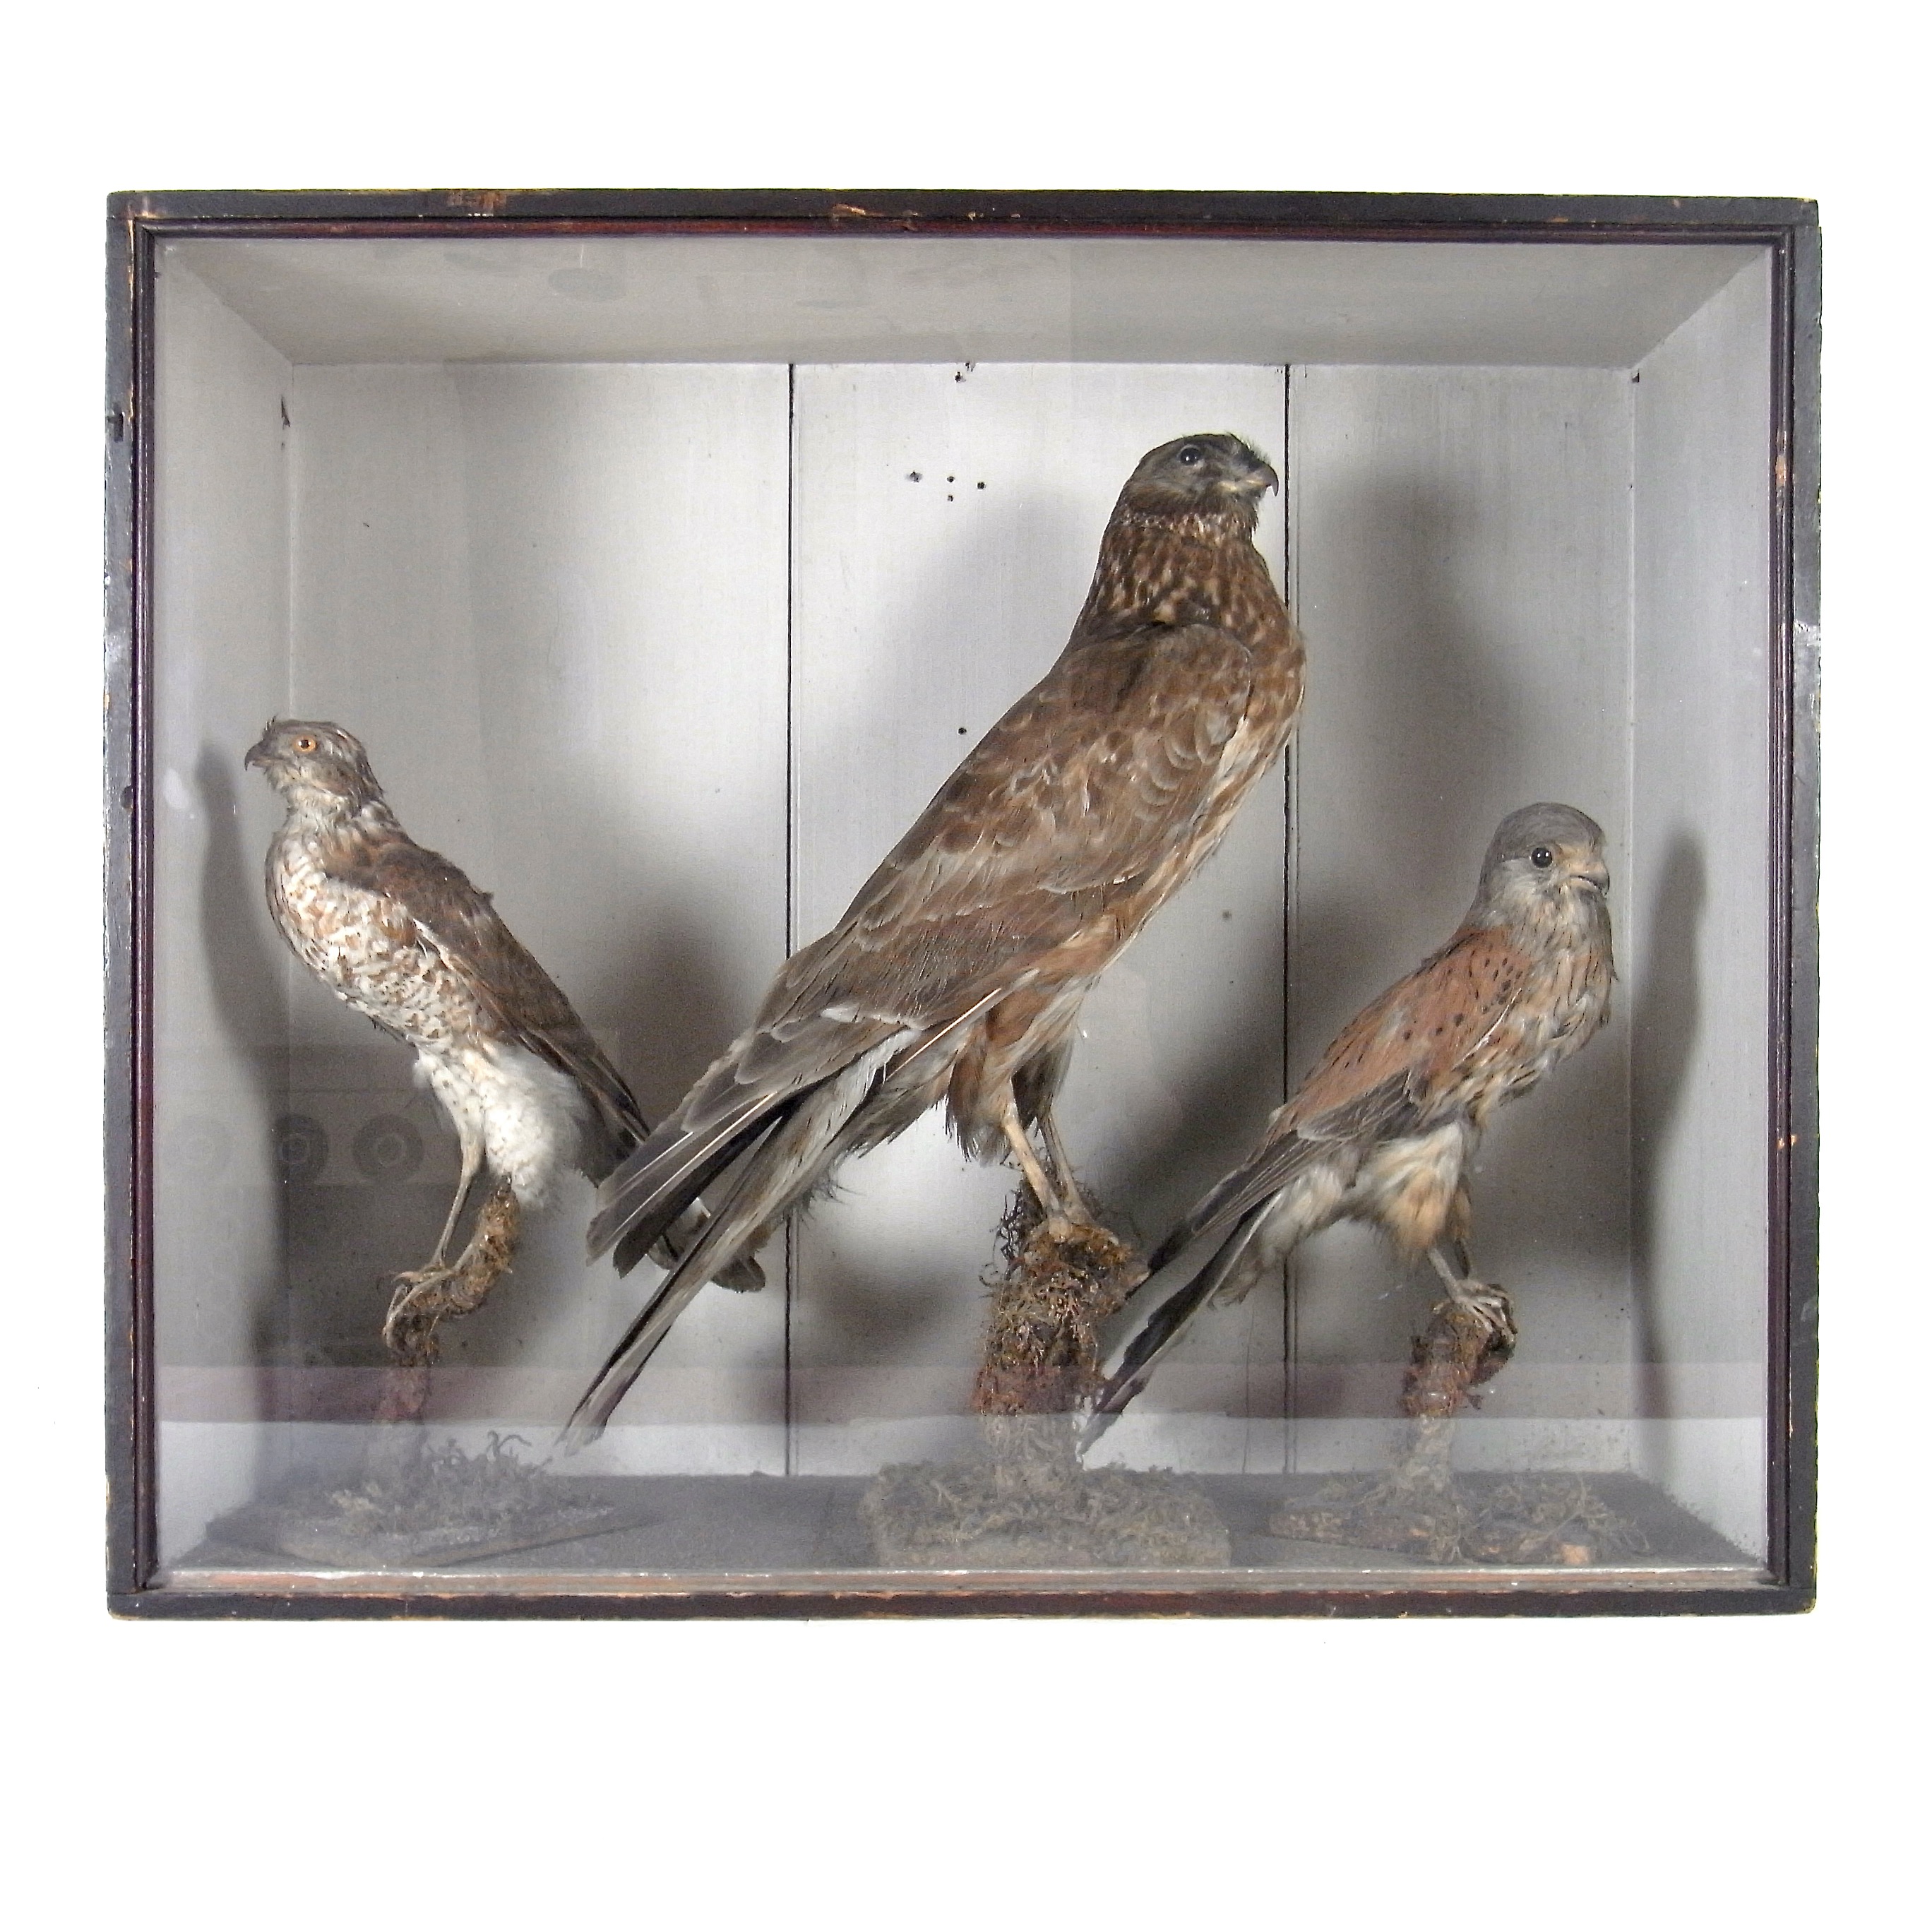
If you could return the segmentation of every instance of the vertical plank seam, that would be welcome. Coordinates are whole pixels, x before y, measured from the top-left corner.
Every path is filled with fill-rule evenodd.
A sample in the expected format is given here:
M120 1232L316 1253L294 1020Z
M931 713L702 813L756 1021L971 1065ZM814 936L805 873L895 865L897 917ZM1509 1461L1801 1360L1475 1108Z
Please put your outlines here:
M1651 1379L1635 1354L1640 1339L1647 1349L1655 1348L1648 1280L1639 1282L1638 1224L1641 1163L1638 1136L1639 1070L1636 1059L1633 998L1626 998L1620 1050L1622 1058L1625 1142L1623 1232L1627 1332L1626 1354L1631 1365L1624 1401L1631 1413L1625 1436L1625 1468L1636 1474L1652 1445L1637 1411L1648 1406ZM1639 814L1643 806L1637 788L1639 600L1641 590L1639 550L1641 535L1638 516L1640 366L1634 366L1623 388L1625 410L1625 555L1624 772L1626 807L1622 872L1624 882L1626 920L1633 944L1627 972L1636 958L1638 897L1636 867L1640 842Z
M1283 805L1286 820L1283 846L1280 1094L1285 1102L1293 1078L1292 1021L1298 953L1299 785L1299 729L1285 752ZM1294 440L1294 364L1284 365L1282 394L1283 591L1293 619L1300 624L1298 514L1300 497ZM1285 1474L1297 1473L1296 1367L1298 1348L1297 1268L1292 1256L1282 1266L1282 1366L1280 1386L1282 1427L1282 1470Z
M794 659L797 493L796 364L787 362L787 514L785 520L784 868L784 946L788 958L796 946L796 770L794 742L796 699ZM788 1216L783 1226L783 1336L782 1355L783 1472L788 1478L797 1473L796 1399L794 1353L794 1327L796 1310L797 1256L793 1220Z

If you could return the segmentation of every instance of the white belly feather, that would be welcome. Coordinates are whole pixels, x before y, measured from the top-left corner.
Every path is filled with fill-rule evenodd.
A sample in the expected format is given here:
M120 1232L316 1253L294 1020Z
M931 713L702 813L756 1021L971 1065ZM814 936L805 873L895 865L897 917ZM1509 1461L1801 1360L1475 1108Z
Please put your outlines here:
M522 1048L499 1041L478 1047L421 1048L416 1077L430 1088L451 1117L466 1145L480 1144L490 1171L508 1179L519 1202L527 1207L542 1204L559 1174L577 1161L583 1113L579 1090L569 1077Z

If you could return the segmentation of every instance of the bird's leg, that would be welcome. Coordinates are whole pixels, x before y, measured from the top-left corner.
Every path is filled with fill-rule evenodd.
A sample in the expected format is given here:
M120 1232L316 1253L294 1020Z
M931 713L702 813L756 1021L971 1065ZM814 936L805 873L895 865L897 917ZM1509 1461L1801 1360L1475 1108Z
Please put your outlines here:
M1486 1324L1500 1345L1513 1350L1518 1338L1510 1301L1501 1287L1472 1279L1467 1247L1459 1240L1454 1243L1460 1270L1444 1253L1440 1243L1432 1244L1428 1252L1430 1260L1446 1287L1449 1300L1476 1314Z
M418 1269L400 1272L392 1278L392 1295L383 1328L384 1340L392 1352L406 1361L424 1362L433 1358L434 1314L427 1322L419 1318L444 1286L460 1276L482 1231L482 1214L469 1244L453 1264L447 1259L447 1252L484 1160L484 1140L479 1124L458 1116L456 1119L460 1145L460 1168L458 1184L435 1248L428 1260Z
M1061 1198L1076 1220L1088 1225L1095 1225L1093 1213L1080 1192L1074 1177L1072 1165L1061 1139L1054 1113L1050 1106L1040 1113L1037 1122L1045 1144L1051 1175Z
M508 1180L500 1179L484 1200L469 1242L454 1263L400 1276L384 1327L384 1340L392 1351L408 1361L428 1361L435 1357L435 1325L444 1318L468 1313L482 1304L495 1282L509 1268L520 1234L520 1208Z
M461 1165L458 1183L443 1226L430 1260L417 1275L426 1275L443 1268L448 1245L453 1234L482 1162L483 1144L481 1135L466 1126L460 1127Z
M999 1116L1000 1126L1028 1183L1042 1210L1048 1237L1056 1240L1064 1240L1072 1232L1076 1218L1070 1214L1059 1190L1054 1186L1030 1144L1019 1120L1016 1104L1010 1090L1004 1095Z

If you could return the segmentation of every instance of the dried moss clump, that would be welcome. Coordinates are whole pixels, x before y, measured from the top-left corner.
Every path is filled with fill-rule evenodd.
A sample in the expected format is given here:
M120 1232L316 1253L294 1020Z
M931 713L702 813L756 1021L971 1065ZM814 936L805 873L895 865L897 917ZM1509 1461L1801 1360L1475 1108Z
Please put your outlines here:
M986 1341L971 1400L984 1432L981 1454L957 1464L898 1464L881 1470L860 1504L878 1562L892 1568L1220 1568L1232 1561L1228 1532L1204 1491L1169 1472L1083 1468L1076 1456L1075 1412L1100 1386L1099 1328L1146 1276L1133 1252L1105 1228L1090 1223L1052 1233L1029 1191L1021 1189L1009 1204L998 1231L998 1270L986 1277L993 1296Z
M985 1348L971 1400L974 1412L988 1416L1070 1414L1100 1386L1099 1329L1147 1275L1130 1249L1102 1226L1078 1224L1058 1237L1050 1232L1029 1192L1022 1190L1009 1203L997 1236L1003 1272L989 1282L994 1297Z
M1353 1478L1328 1485L1312 1504L1277 1510L1269 1524L1270 1534L1279 1538L1389 1550L1437 1564L1582 1565L1611 1562L1647 1547L1642 1531L1604 1502L1582 1478L1568 1475L1519 1476L1484 1489L1446 1476L1434 1484L1404 1481L1399 1473L1379 1479Z
M210 1526L212 1536L333 1568L383 1568L455 1561L573 1538L607 1527L615 1512L608 1503L585 1500L580 1486L518 1460L513 1447L524 1438L490 1432L484 1452L472 1457L451 1442L431 1448L417 1431L396 1426L384 1436L412 1442L414 1453L374 1456L362 1481L350 1485L313 1483L292 1486L274 1501L250 1504Z
M1500 1330L1466 1304L1447 1300L1435 1307L1427 1331L1414 1339L1411 1364L1405 1375L1402 1406L1414 1422L1411 1444L1398 1466L1382 1478L1345 1479L1328 1485L1311 1504L1278 1509L1268 1526L1275 1537L1394 1551L1435 1564L1587 1564L1610 1562L1646 1547L1641 1531L1603 1502L1580 1477L1519 1477L1481 1490L1456 1481L1449 1466L1455 1414L1480 1402L1475 1387L1496 1374L1513 1354L1516 1334L1506 1310Z
M1226 1566L1232 1561L1228 1531L1209 1498L1195 1484L1168 1472L1082 1468L1074 1453L1074 1419L1064 1414L986 1418L986 1454L969 1462L890 1466L882 1470L864 1496L860 1508L880 1563L894 1568L1154 1568Z
M1402 1396L1404 1413L1414 1418L1454 1416L1462 1406L1480 1406L1475 1387L1492 1378L1512 1358L1517 1339L1513 1321L1507 1320L1500 1330L1466 1304L1446 1300L1433 1308L1430 1323L1424 1334L1412 1338L1411 1363L1405 1374Z

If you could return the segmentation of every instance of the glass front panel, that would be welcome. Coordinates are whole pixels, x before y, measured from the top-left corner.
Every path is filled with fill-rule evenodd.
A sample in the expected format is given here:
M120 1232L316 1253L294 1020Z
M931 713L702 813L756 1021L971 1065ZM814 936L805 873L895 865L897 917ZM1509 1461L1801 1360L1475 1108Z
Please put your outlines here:
M1766 1555L1768 266L1752 249L1309 243L478 238L471 241L176 241L160 249L156 490L156 1256L161 1562L175 1587L370 1573L440 1589L504 1577L647 1589L737 1577L909 1582L1156 1573L1218 1586L1552 1570L1750 1578ZM1203 432L1239 437L1280 474L1253 539L1306 639L1308 685L1292 752L1254 782L1214 852L1085 992L1054 1116L1080 1198L1124 1255L1075 1316L1052 1266L1001 1257L1018 1168L964 1152L933 1106L836 1172L756 1248L764 1287L699 1290L593 1442L559 1432L665 1272L584 1259L596 1192L571 1162L520 1204L481 1305L438 1320L433 1366L385 1346L398 1275L428 1276L462 1172L454 1116L415 1048L336 995L277 928L262 880L284 802L244 758L272 718L328 722L355 735L407 840L460 868L557 987L649 1121L664 1120L752 1019L786 957L827 932L950 773L1066 645L1118 494L1144 452ZM1346 1213L1201 1308L1108 1429L1087 1410L1148 1318L1208 1264L1226 1228L1129 1294L1140 1258L1254 1148L1352 1017L1451 937L1504 814L1541 800L1572 803L1601 826L1618 974L1606 1027L1523 1099L1501 1104L1468 1162L1469 1268L1514 1310L1514 1354L1451 1360L1468 1293ZM502 1130L441 1253L450 1262L512 1174ZM485 988L452 1054L498 1052L506 994ZM408 868L348 880L409 902ZM988 971L1039 969L1015 933ZM769 1146L706 1181L716 1205ZM863 1079L903 1065L916 1026Z

